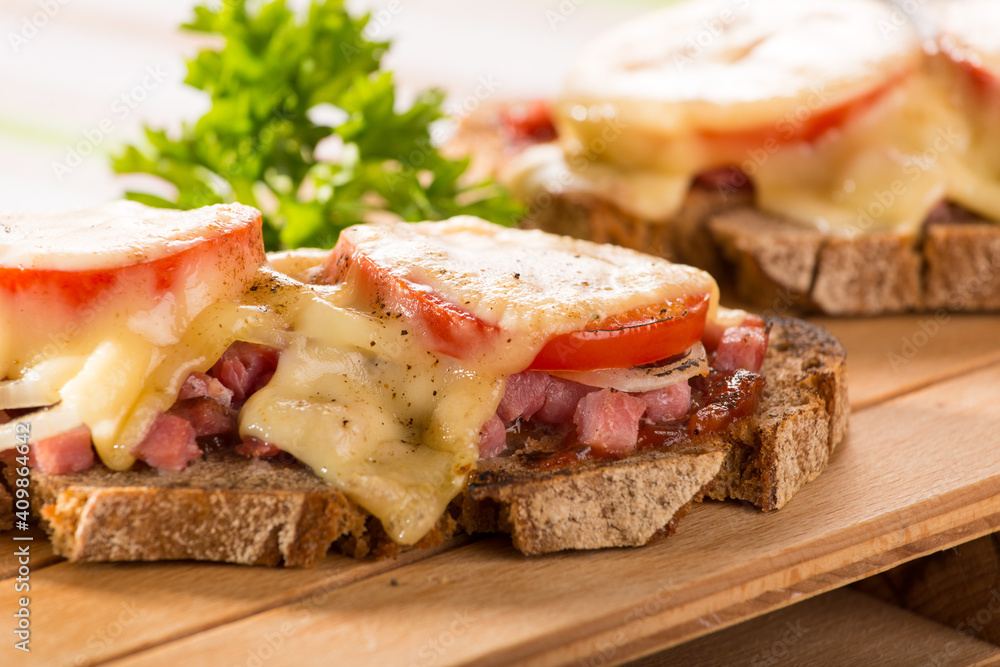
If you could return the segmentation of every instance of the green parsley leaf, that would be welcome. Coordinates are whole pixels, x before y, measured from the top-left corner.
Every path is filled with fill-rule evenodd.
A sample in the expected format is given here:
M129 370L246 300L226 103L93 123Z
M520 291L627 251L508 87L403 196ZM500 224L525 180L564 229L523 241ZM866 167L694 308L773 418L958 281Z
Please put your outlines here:
M215 8L198 6L187 30L221 36L223 44L218 50L205 49L189 62L186 83L209 94L212 108L195 123L185 123L176 138L146 126L144 146L128 146L112 160L116 173L152 173L177 188L172 199L134 191L126 197L153 206L189 209L212 204L238 201L263 210L265 243L270 250L308 246L331 247L342 229L386 212L407 221L436 220L460 214L475 215L507 225L519 219L522 209L501 187L489 180L469 186L463 178L469 161L444 158L431 140L432 123L443 118L441 91L423 91L409 108L399 112L392 73L379 71L381 59L389 44L366 40L364 30L369 16L351 17L341 0L316 0L302 17L287 7L285 0L257 3L229 0ZM336 153L334 160L316 160L317 145L325 139ZM322 124L318 112L325 110L345 119L333 128Z

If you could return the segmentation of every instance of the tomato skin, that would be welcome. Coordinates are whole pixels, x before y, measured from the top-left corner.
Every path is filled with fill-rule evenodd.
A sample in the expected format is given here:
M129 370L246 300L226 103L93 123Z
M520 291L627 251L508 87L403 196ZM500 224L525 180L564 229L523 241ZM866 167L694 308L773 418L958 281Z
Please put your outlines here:
M612 368L625 368L658 361L685 351L702 338L710 301L710 294L701 294L689 298L645 307L595 322L583 330L555 336L545 344L528 369L584 371ZM408 330L413 329L423 337L430 350L460 359L472 359L487 350L503 333L499 327L485 322L466 310L436 294L430 287L414 282L371 259L342 235L323 267L320 282L332 285L346 281L353 272L356 277L351 282L380 317L405 316Z
M374 307L388 314L401 313L408 323L412 323L426 339L432 351L461 359L468 359L479 353L490 340L500 334L499 327L486 323L469 312L435 294L430 288L394 274L352 246L342 236L324 266L322 282L332 284L343 282L351 270L358 270L363 277L361 284Z
M0 291L17 299L26 306L47 308L64 307L70 312L77 312L106 305L120 284L127 290L130 285L139 283L142 276L153 274L155 293L148 296L156 298L172 288L183 267L202 262L230 261L242 264L263 263L266 257L258 225L250 224L201 242L187 249L150 261L102 269L71 271L0 266Z
M584 330L556 336L544 346L530 366L528 370L562 371L585 371L615 368L628 368L654 362L683 352L700 340L704 331L711 295L705 294L692 297L678 302L663 304L599 321Z
M544 100L529 101L511 104L501 109L500 114L500 123L506 134L514 141L528 143L538 143L550 141L556 138L557 132L553 122L551 110L549 102Z
M753 150L775 150L780 146L799 142L812 143L831 130L843 126L852 115L865 112L880 101L883 97L896 88L908 76L904 74L895 77L868 93L835 107L811 114L804 118L790 114L784 119L772 125L735 132L701 132L701 138L715 151L724 153L735 151L740 154Z

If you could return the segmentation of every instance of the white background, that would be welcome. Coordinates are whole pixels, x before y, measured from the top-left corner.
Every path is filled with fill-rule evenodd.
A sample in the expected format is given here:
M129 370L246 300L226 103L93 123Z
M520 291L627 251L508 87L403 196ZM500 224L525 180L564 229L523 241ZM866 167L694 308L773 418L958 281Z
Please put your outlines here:
M0 0L0 210L93 204L119 196L127 181L111 174L106 153L137 137L142 123L176 128L182 118L196 118L207 106L200 92L183 86L184 60L196 51L203 38L180 32L176 27L190 18L194 0ZM353 2L354 7L369 8L394 45L384 63L406 88L437 86L449 91L453 105L468 97L481 81L488 81L498 97L548 96L555 92L571 60L585 42L616 23L656 5L652 0L398 0L391 4L383 1ZM68 173L56 172L90 147L94 149Z

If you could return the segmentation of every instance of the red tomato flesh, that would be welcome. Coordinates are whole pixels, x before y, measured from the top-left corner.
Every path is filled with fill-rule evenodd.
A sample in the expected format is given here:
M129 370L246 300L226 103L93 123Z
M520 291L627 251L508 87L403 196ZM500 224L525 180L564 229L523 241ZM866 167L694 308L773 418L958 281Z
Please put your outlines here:
M536 370L564 370L585 371L612 368L625 368L658 361L683 352L700 340L705 327L710 295L700 294L689 298L652 305L599 320L580 331L558 335L549 340L528 368ZM488 346L504 333L501 329L480 319L470 312L440 296L428 286L414 282L381 265L342 236L324 266L321 282L335 284L344 281L352 271L356 271L356 281L361 297L373 306L374 314L384 317L405 316L408 329L416 329L432 351L463 359L470 359L486 351Z
M556 336L545 345L528 369L552 371L558 370L585 371L615 368L628 368L658 361L683 352L700 340L704 332L710 297L704 294L677 301L642 308L598 321L583 330Z
M483 349L484 345L500 333L500 329L481 320L471 313L453 304L436 294L429 287L396 275L348 243L342 236L324 267L322 281L333 285L344 280L352 268L360 272L360 282L364 295L383 316L404 315L408 323L412 323L426 339L432 351L458 358L470 358Z

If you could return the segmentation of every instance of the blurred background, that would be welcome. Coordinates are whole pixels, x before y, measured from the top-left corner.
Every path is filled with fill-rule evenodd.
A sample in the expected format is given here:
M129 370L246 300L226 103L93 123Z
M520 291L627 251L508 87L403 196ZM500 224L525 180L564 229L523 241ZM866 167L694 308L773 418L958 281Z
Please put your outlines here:
M139 140L142 122L169 129L201 115L209 106L200 91L184 86L185 60L206 43L204 38L177 29L192 17L196 0L159 0L153 3L122 0L0 0L0 210L98 203L121 195L126 181L110 172L107 154L124 143ZM446 109L470 108L485 98L547 96L556 90L575 54L585 42L614 24L665 2L644 0L360 0L348 4L355 10L372 12L371 36L394 41L384 66L395 71L403 92L439 86L450 94ZM55 169L57 164L68 165L70 170Z

